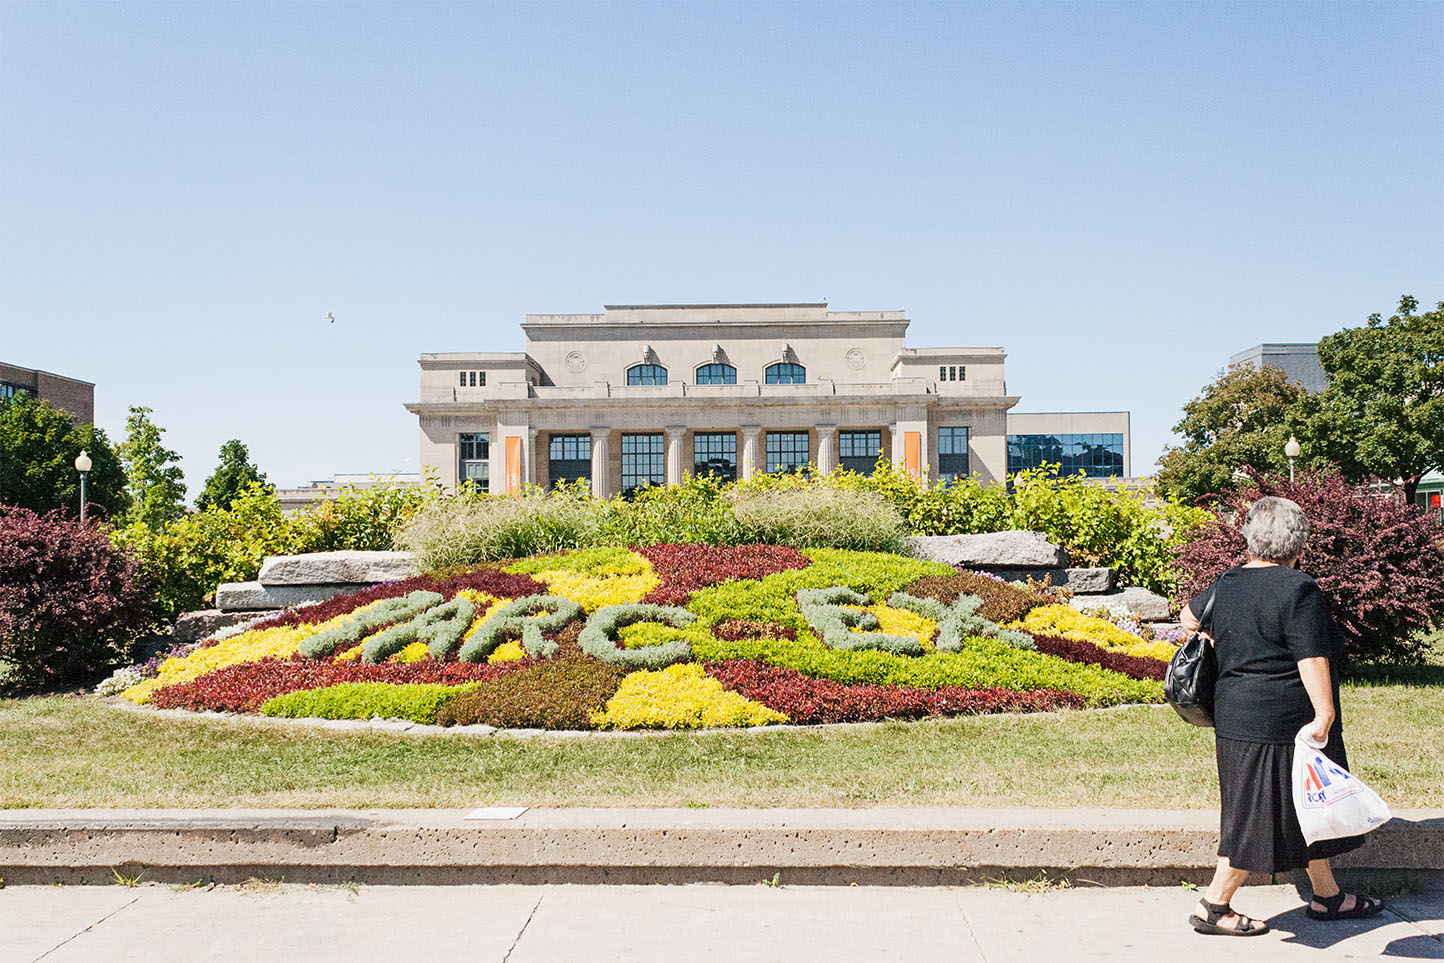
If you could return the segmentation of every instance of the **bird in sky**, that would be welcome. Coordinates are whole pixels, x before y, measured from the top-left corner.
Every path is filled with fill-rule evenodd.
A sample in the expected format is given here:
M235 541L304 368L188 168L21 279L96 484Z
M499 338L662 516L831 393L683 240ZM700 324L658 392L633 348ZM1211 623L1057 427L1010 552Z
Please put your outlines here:
M334 324L335 320L333 313L328 312L327 316L326 316L329 322Z

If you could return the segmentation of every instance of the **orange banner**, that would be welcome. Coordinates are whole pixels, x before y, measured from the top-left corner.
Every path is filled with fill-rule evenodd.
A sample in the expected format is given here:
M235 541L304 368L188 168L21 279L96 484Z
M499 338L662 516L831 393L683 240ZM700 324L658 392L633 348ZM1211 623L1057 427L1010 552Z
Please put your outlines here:
M907 472L916 478L921 476L922 465L921 456L921 433L916 431L904 431L904 464Z
M505 490L507 494L514 494L518 492L521 486L522 468L522 438L518 436L507 436L506 441L506 471Z

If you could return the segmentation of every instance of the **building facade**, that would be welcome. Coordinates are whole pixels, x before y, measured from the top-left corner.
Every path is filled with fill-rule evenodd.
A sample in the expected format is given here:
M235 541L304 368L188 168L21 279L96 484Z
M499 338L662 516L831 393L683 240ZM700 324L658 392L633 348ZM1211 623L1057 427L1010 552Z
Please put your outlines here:
M1131 478L1131 446L1130 411L1110 412L1063 412L1029 413L1010 412L1007 416L1007 474L1012 475L1024 470L1037 468L1044 463L1059 465L1061 475L1074 476L1081 471L1090 478Z
M79 423L94 424L94 384L40 370L27 368L0 362L0 399L7 399L19 393L29 394L71 414Z
M909 348L904 341L909 322L902 311L836 312L823 303L792 304L660 305L607 306L602 314L528 315L523 323L524 351L513 353L445 353L420 355L420 398L405 407L420 419L420 464L457 485L468 481L492 492L512 492L526 484L550 486L563 479L584 481L601 497L630 491L644 484L679 484L686 474L711 473L727 480L814 464L825 473L842 467L869 472L879 455L930 481L973 475L984 481L1002 480L1008 471L1007 412L1019 399L1006 393L1002 347Z
M1318 360L1316 343L1263 343L1229 357L1229 366L1243 364L1258 369L1268 365L1284 371L1290 382L1303 387L1310 392L1320 392L1327 386L1327 376Z

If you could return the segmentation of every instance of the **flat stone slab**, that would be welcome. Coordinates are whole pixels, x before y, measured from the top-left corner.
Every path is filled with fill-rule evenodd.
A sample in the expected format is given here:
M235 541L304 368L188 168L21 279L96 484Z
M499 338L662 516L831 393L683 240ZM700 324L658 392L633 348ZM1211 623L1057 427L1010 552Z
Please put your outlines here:
M1048 580L1053 587L1065 587L1078 594L1098 594L1115 590L1116 573L1111 568L1014 568L994 567L985 571L1011 581Z
M255 810L0 810L0 874L9 882L113 882L112 867L146 868L146 879L192 881L205 874L224 882L258 876L296 881L445 882L676 882L706 880L753 883L778 871L794 882L939 884L989 878L987 874L1071 870L1094 882L1177 884L1182 875L1207 878L1215 859L1219 815L1214 810L968 809L932 807L846 810L636 808L530 809L513 820L467 820L469 809L327 811ZM1366 846L1339 858L1341 868L1409 873L1431 880L1444 869L1444 810L1403 811L1369 836Z
M368 588L372 584L291 585L267 586L257 582L225 583L218 586L216 595L217 607L223 613L248 611L249 612L274 610L311 602L325 601L338 595L349 594Z
M1052 542L1042 533L1012 530L992 533L936 536L910 536L908 540L913 554L917 557L970 568L1058 569L1068 567L1068 555L1062 547Z
M1150 591L1139 587L1129 587L1118 591L1073 598L1070 603L1073 607L1083 609L1103 603L1112 603L1121 605L1132 611L1143 621L1168 621L1172 619L1169 600Z
M219 630L243 623L255 617L254 612L236 611L224 612L218 609L209 609L184 613L178 616L173 633L173 641L179 643L191 642L206 638Z
M332 551L267 557L261 567L257 581L266 586L295 585L328 585L362 583L371 584L408 578L418 573L414 553L393 551Z

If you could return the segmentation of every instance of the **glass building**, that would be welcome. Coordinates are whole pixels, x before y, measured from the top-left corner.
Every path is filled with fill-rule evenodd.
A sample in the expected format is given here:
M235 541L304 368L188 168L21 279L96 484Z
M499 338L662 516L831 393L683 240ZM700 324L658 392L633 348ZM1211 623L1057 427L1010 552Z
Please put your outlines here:
M1085 434L1009 434L1007 438L1008 475L1039 467L1044 463L1061 465L1060 474L1074 475L1081 471L1090 478L1102 478L1125 475L1124 438L1123 433L1089 433Z

